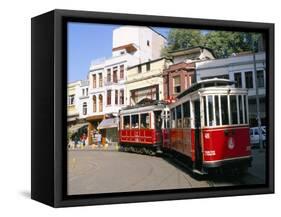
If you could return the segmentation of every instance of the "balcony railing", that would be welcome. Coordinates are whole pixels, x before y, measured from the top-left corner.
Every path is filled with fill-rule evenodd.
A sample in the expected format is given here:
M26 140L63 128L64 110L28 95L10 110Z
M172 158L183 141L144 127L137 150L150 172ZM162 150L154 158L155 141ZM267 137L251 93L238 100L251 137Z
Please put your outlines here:
M111 81L113 80L109 81L105 80L104 82L104 86L115 85L113 84L118 84L123 81L125 80L123 79L119 79L121 80Z

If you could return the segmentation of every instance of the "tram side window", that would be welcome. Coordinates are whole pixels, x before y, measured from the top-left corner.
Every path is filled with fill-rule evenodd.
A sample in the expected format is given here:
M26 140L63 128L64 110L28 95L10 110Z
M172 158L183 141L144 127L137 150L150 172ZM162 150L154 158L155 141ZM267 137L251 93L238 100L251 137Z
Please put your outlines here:
M175 109L174 107L171 111L171 116L172 124L171 122L172 128L176 128L176 118L175 113Z
M140 127L144 129L146 128L150 128L150 117L148 113L144 113L146 114L141 114L141 118L140 123L141 121Z
M208 96L208 109L209 115L208 113L209 117L209 125L207 126L214 126L215 124L215 122L213 114L213 98L212 96Z
M131 116L132 120L132 127L130 128L139 128L139 115L137 114L135 115L133 115Z
M190 101L186 101L188 102L183 103L183 128L190 128Z
M215 104L215 113L216 125L220 125L220 121L219 106L219 96L217 95L214 96Z
M225 95L221 96L221 113L222 125L227 125L229 124L228 113L228 108L227 97L228 96Z
M130 116L124 116L123 119L123 129L129 129L130 127Z
M181 112L182 114L181 109L181 105L180 105L176 107L177 122L177 128L182 128L182 116Z
M242 99L242 95L239 95L238 98L239 112L239 116L240 124L244 123L243 122L243 112Z
M237 108L237 104L236 95L231 95L230 98L231 115L232 124L238 124L238 119Z

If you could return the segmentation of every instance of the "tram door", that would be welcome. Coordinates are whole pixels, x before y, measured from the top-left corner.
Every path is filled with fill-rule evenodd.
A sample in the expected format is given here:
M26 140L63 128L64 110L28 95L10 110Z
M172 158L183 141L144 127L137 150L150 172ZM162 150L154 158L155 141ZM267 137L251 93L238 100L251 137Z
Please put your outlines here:
M200 100L195 100L194 103L194 116L195 124L194 122L195 132L195 168L201 170L202 164L202 154L201 139L201 135L200 131L201 127L200 108Z
M162 119L161 115L162 111L154 111L155 123L156 135L157 139L157 143L160 145L162 145L163 141L162 128Z

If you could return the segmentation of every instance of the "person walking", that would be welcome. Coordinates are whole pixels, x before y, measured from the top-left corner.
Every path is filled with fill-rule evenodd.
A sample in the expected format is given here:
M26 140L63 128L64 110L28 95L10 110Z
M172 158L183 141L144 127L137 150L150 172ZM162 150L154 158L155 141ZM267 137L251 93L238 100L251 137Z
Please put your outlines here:
M85 132L82 137L83 148L84 146L85 148L87 136Z
M75 148L77 148L77 146L79 139L78 133L75 133L74 140L75 144Z
M102 137L99 131L97 134L97 139L98 147L101 147L101 143Z

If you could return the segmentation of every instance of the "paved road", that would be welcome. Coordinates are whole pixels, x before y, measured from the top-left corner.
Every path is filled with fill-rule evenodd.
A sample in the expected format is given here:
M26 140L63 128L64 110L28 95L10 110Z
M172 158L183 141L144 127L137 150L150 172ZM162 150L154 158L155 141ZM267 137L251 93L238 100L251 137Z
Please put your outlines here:
M187 170L169 160L158 157L136 154L113 151L81 150L68 150L68 195L82 194L137 191L169 189L190 188L196 188L218 186L229 186L245 184L257 184L264 183L263 174L266 170L260 165L264 162L260 160L265 153L253 152L260 157L254 158L253 166L244 177L229 177L223 176L213 177L203 180L196 179L189 174Z
M149 190L172 189L184 188L205 187L209 187L208 181L197 181L185 172L179 169L162 158L144 155L120 152L108 151L76 151L68 151L68 195L79 194L100 193L115 192L138 191Z
M266 171L265 164L265 151L260 152L260 151L256 149L252 149L252 155L253 157L252 166L248 168L248 171L245 175L241 176L232 176L234 175L226 176L227 175L221 176L223 175L208 177L208 182L210 186L217 187L225 186L246 185L261 184L265 184Z

